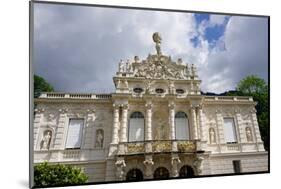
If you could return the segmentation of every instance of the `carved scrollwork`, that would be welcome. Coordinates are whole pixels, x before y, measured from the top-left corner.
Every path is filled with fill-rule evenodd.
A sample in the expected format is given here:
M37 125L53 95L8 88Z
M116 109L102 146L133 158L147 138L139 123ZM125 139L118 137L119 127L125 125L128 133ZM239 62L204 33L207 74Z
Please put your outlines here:
M143 153L144 151L144 144L137 143L133 143L131 144L127 144L127 152L130 153Z
M154 142L152 146L153 148L153 152L167 152L171 151L171 148L172 146L170 141L158 141Z
M178 151L181 152L192 152L196 150L196 147L194 142L188 141L181 141L177 142L178 147Z

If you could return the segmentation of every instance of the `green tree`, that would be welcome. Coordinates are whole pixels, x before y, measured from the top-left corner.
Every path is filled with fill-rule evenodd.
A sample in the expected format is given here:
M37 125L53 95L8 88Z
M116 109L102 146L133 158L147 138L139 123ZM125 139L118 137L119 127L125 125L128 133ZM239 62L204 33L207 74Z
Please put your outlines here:
M256 94L258 93L263 94L267 93L267 86L266 82L262 79L254 75L250 75L240 81L237 86L237 91L239 91L245 94Z
M88 178L84 172L79 168L67 165L59 164L50 165L48 162L45 162L34 166L34 179L35 187L44 187L49 186L47 187L54 186L71 185L82 184L86 182L87 182Z
M54 88L43 78L39 76L35 75L34 76L34 98L35 98L39 97L41 92L53 92L54 90Z
M265 81L262 79L254 75L250 75L240 81L237 86L236 90L238 91L233 94L244 96L252 96L255 102L256 100L257 104L256 108L257 112L257 116L261 134L262 139L264 142L265 149L268 150L269 148L269 119L268 92L268 87ZM229 95L234 95L232 94L226 94Z

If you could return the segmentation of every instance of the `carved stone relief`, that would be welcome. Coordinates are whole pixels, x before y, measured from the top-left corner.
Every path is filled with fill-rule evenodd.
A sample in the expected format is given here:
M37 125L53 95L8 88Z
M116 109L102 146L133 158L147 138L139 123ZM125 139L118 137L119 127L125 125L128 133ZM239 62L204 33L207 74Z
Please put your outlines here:
M214 128L210 128L209 131L210 144L215 144L216 142L216 136Z
M42 139L40 145L40 149L43 150L49 150L52 137L52 131L50 130L45 130L43 133Z
M103 148L104 136L104 131L102 129L98 129L97 131L96 129L96 136L95 147L98 148Z
M246 133L247 142L252 142L253 141L252 132L250 127L246 127L245 131Z

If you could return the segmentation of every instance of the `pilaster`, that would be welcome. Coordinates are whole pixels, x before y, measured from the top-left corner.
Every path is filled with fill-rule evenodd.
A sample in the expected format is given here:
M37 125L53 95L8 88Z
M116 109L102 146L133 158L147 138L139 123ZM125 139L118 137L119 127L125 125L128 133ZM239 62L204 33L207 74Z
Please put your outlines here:
M37 108L39 109L35 109L34 112L35 112L34 121L33 128L34 126L34 139L33 143L34 145L34 149L36 149L36 146L38 142L39 139L40 141L39 137L38 139L40 124L42 122L43 116L45 109L41 108Z
M55 138L54 149L64 149L64 143L63 141L66 136L65 127L66 127L67 115L68 109L64 108L60 109L59 110L59 118L58 125L55 135L56 136ZM65 136L64 138L63 136L64 136Z

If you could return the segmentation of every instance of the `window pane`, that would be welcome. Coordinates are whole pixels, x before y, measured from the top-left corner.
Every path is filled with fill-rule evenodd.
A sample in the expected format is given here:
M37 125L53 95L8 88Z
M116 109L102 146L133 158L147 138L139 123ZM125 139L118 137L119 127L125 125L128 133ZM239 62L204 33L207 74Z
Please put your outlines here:
M235 129L234 120L231 118L224 118L224 126L225 140L227 143L236 142L237 142L235 131Z
M66 144L66 148L80 148L81 145L82 131L84 120L82 119L70 119L69 124L67 139Z
M144 139L144 119L142 118L132 118L130 119L129 130L129 141L143 141Z
M189 140L189 133L188 122L187 118L177 118L175 119L176 133L176 139L183 140Z

